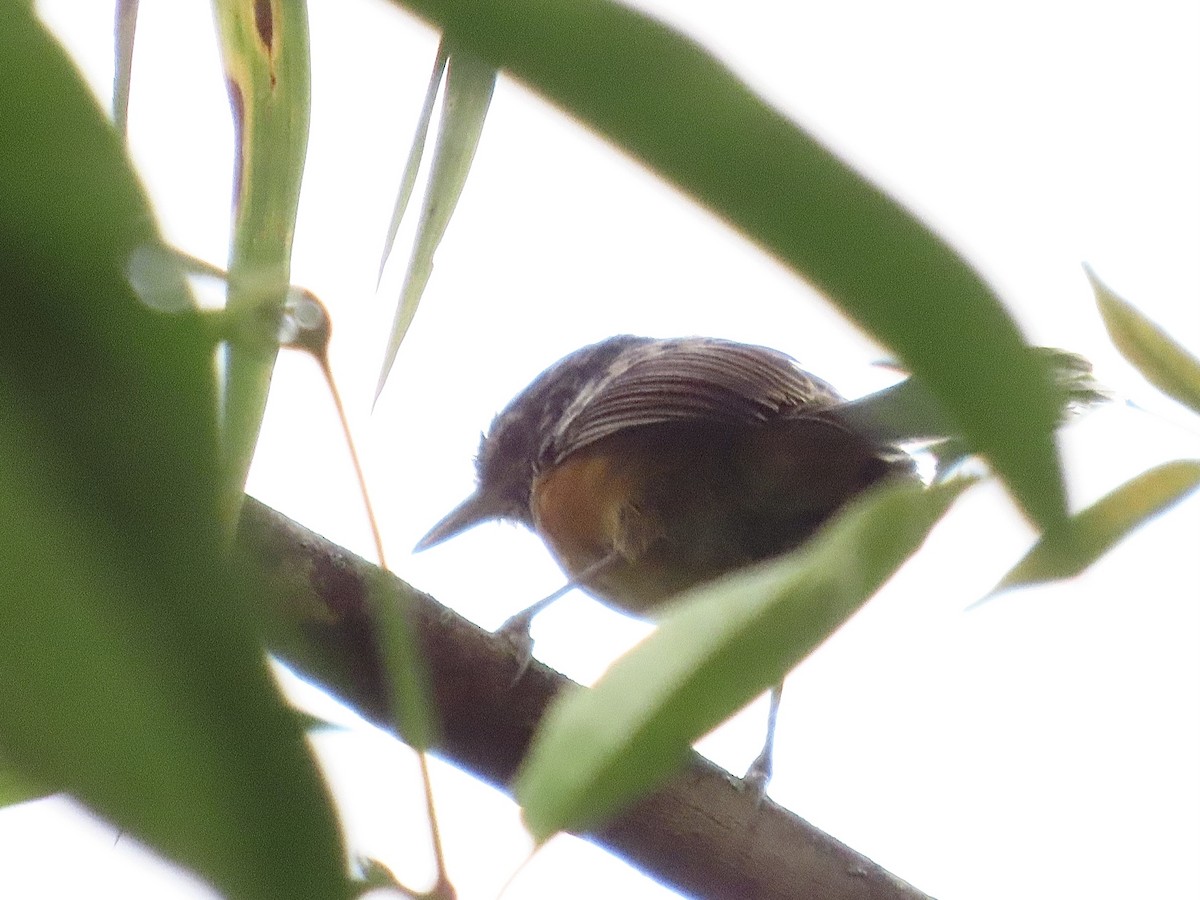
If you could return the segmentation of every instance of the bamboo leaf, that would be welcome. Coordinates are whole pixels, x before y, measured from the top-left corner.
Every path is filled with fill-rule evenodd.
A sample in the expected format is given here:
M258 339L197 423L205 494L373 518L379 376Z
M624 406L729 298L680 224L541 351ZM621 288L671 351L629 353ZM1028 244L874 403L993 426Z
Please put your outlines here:
M1165 511L1200 486L1200 461L1178 460L1161 465L1139 475L1114 490L1055 530L1047 532L980 603L984 602L1004 590L1073 577L1081 573L1144 523Z
M1094 290L1098 307L1111 339L1123 356L1149 381L1169 396L1200 414L1200 361L1157 325L1145 317L1134 307L1109 289L1089 268L1087 273Z
M473 160L495 84L496 70L463 47L454 44L447 48L446 98L430 173L428 189L417 230L414 248L404 280L376 390L378 399L432 271L434 256L456 206Z
M684 760L690 744L783 677L845 621L914 553L951 503L972 481L962 479L927 489L918 483L884 485L854 502L801 549L783 558L742 571L680 596L653 635L616 662L596 686L563 694L545 717L515 782L515 793L533 835L540 843L559 830L585 831L667 778Z
M0 808L50 796L52 792L32 782L3 761L0 761Z
M422 158L438 90L441 84L447 61L446 45L444 39L440 44L414 136L403 171L381 257L377 279L377 289L382 279L384 269L392 251L398 231L414 189Z
M423 752L435 746L437 735L437 716L432 699L433 693L428 673L411 619L411 598L388 589L388 581L383 575L383 570L378 570L378 575L372 582L369 597L370 608L378 626L381 656L388 684L393 724L405 742L414 749Z
M730 223L820 289L845 312L894 351L908 370L919 376L972 447L987 458L1028 514L1045 527L1067 515L1054 434L1059 398L993 290L966 261L924 223L754 93L738 77L697 44L651 18L612 0L512 0L504 3L462 4L444 0L395 0L453 36L456 43L518 79L625 150Z
M344 896L343 852L327 797L300 728L281 703L264 657L248 589L228 563L220 521L220 477L212 341L186 293L152 310L132 290L127 270L138 249L160 245L152 214L116 132L58 46L37 22L30 4L0 4L0 177L0 242L9 249L0 266L0 522L0 758L27 784L70 793L102 816L204 876L228 897ZM187 289L164 275L159 294Z
M116 6L114 68L114 77L112 110L113 120L118 131L124 135L127 131L129 95L130 91L133 55L139 0L118 0Z

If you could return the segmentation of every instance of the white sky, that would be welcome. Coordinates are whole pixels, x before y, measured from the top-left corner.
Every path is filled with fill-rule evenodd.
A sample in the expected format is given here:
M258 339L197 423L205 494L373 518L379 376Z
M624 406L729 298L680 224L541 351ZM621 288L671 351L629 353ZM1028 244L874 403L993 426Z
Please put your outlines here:
M467 189L443 246L425 300L374 416L368 413L400 267L373 298L379 250L436 45L436 34L380 0L312 0L314 121L292 275L334 309L333 360L367 467L393 567L404 577L488 628L559 585L559 572L533 536L491 525L416 558L407 548L471 487L471 455L492 414L546 365L578 346L614 333L711 334L775 345L853 396L887 379L868 364L884 355L794 276L565 117L502 78ZM1032 537L995 486L970 494L909 567L790 678L782 712L772 797L935 897L956 899L1200 897L1200 502L1195 498L1144 529L1085 577L963 613L1025 549ZM1153 392L1106 344L1080 265L1081 261L1200 354L1200 6L1196 2L967 4L949 2L800 4L663 0L642 4L710 46L754 86L930 220L995 283L1031 339L1088 354L1103 379L1151 411L1110 408L1077 425L1063 440L1075 503L1085 504L1155 462L1200 454L1196 420ZM131 110L131 143L170 240L220 264L228 243L231 130L210 15L203 5L143 0ZM211 897L63 800L0 810L0 896ZM367 556L371 546L332 414L311 362L292 356L282 362L250 491L295 518ZM320 741L345 810L353 850L381 858L413 881L427 871L410 753L362 727ZM437 793L452 874L463 900L492 897L529 848L513 805L447 765L438 767ZM537 621L537 656L587 682L647 629L576 594ZM511 887L509 897L664 897L670 893L581 841L556 840ZM45 0L38 4L105 98L111 79L111 3ZM739 773L759 748L763 711L760 703L700 746L714 760Z

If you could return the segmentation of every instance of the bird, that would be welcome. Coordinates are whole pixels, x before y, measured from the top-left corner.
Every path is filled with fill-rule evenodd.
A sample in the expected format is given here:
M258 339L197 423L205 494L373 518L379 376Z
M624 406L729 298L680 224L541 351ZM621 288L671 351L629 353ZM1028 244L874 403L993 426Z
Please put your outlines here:
M852 402L785 353L766 347L710 337L654 338L622 334L576 350L542 372L497 415L478 446L475 491L423 536L414 550L424 551L486 520L509 520L531 528L544 542L568 576L567 585L507 621L500 630L517 644L523 667L531 657L530 623L537 613L574 587L625 613L648 618L679 592L799 547L851 500L880 482L921 477L906 445L949 438L954 433L933 397L912 379ZM773 739L782 685L771 690L766 740L745 778L762 793L771 775ZM1055 371L1080 358L1059 351L1048 351Z

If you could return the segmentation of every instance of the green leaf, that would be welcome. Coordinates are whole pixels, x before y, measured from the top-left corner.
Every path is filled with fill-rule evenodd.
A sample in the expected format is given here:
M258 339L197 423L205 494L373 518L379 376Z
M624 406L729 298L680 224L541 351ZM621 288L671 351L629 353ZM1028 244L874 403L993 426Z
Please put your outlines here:
M897 384L841 405L837 408L839 420L880 443L908 444L929 441L952 441L955 446L946 448L947 457L967 455L965 443L935 398L919 378L910 376ZM1064 425L1072 418L1108 401L1110 397L1094 378L1091 363L1080 355L1056 348L1033 347L1034 356L1045 375L1055 387L1059 399L1058 420Z
M300 728L279 700L251 611L251 592L230 569L220 525L220 481L212 343L186 295L163 305L180 311L169 315L142 304L128 282L128 265L139 248L160 246L153 216L116 133L65 56L36 20L30 4L0 3L0 247L0 465L0 757L29 783L71 793L99 814L209 879L224 894L241 898L344 895L343 854L329 802ZM159 292L170 288L167 268Z
M309 129L310 83L307 5L299 0L247 3L236 0L213 0L233 118L236 145L234 183L234 236L230 253L227 310L232 318L249 317L264 308L282 312L289 288L291 251ZM226 384L222 435L225 460L223 519L232 534L241 504L245 480L255 450L279 343L245 341L228 344L226 356Z
M0 808L50 796L52 792L39 785L35 784L2 760L0 760Z
M414 136L405 165L384 244L377 279L378 287L414 189L424 150L438 90L441 84L447 61L446 43L443 39L439 47Z
M1122 485L1041 538L1021 560L979 604L1007 589L1069 578L1078 575L1141 525L1181 500L1200 485L1200 461L1178 460L1161 465L1141 474Z
M558 830L586 831L669 776L683 762L690 744L785 675L852 615L918 547L954 499L973 482L962 479L928 489L918 483L888 484L858 499L796 553L743 571L680 596L653 635L618 661L595 687L562 694L545 717L515 783L515 794L536 840L543 841Z
M1109 289L1091 270L1086 270L1096 296L1098 307L1112 341L1125 358L1149 381L1165 393L1200 414L1200 361L1154 323L1145 317L1130 304Z
M459 199L475 154L494 88L497 71L471 52L455 43L447 46L446 96L431 168L428 187L412 253L394 318L376 390L376 400L381 393L404 337L413 318L433 268L433 259Z
M939 235L758 96L703 48L653 19L612 0L514 0L505 3L465 4L444 0L396 0L400 4L435 23L461 45L520 80L633 155L779 258L899 355L905 366L922 380L973 448L988 458L1027 513L1044 526L1066 517L1066 503L1053 436L1059 399L991 287Z
M399 593L392 588L389 575L382 570L373 570L375 574L370 587L369 600L373 618L377 621L381 655L388 685L392 719L398 734L415 750L426 751L436 743L437 729L428 672L420 649L411 615L412 597L405 593Z

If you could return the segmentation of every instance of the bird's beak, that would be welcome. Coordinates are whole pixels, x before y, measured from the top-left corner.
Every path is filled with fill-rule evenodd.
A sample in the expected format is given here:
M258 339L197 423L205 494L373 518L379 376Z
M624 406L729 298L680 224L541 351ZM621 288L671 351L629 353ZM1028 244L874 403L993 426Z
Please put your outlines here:
M497 503L485 494L478 491L469 497L437 523L416 545L413 552L420 552L451 538L488 519L500 517L501 513Z

